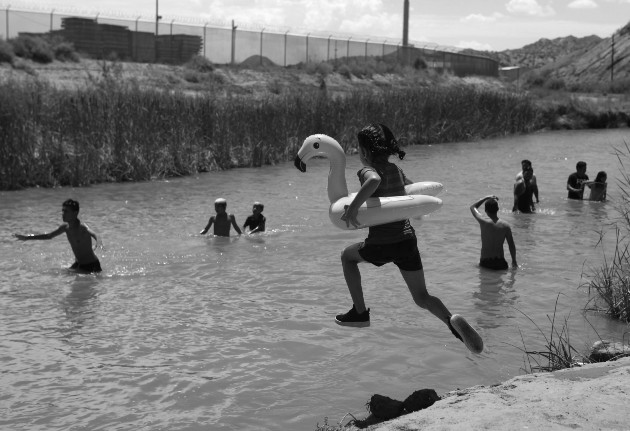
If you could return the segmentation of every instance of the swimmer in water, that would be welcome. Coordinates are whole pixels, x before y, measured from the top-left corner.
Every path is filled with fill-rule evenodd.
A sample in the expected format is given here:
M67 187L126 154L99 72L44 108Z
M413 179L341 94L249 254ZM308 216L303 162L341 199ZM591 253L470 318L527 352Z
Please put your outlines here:
M90 273L101 272L101 268L100 263L92 248L92 238L99 244L98 236L84 223L78 219L79 207L79 202L68 198L62 205L62 218L63 222L57 229L52 232L43 234L32 234L26 235L16 234L14 235L17 239L25 241L30 240L48 240L65 233L75 256L75 263L69 268L79 272Z
M517 269L516 253L516 249L512 234L511 227L506 221L499 219L498 214L499 206L497 197L493 195L489 195L477 201L470 206L470 211L480 225L482 245L479 265L486 268L496 270L503 270L508 269L508 264L504 256L503 243L507 241L512 261L512 267ZM485 211L489 219L483 218L478 209L485 201Z
M260 232L264 232L266 227L266 218L262 214L264 207L263 203L258 202L254 202L253 206L252 215L248 216L243 226L243 230L244 232L248 226L250 230L249 234Z
M230 227L233 226L236 232L240 235L242 234L241 230L236 222L234 215L226 213L227 201L222 198L217 198L214 203L216 215L210 217L207 226L199 233L202 235L206 234L212 225L214 224L214 230L213 232L215 236L230 237Z

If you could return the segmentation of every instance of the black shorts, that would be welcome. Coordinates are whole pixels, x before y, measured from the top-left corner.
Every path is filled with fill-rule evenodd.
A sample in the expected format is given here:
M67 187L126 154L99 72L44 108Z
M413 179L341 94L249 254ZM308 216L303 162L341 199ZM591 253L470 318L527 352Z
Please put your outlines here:
M76 262L69 268L71 269L83 272L92 273L97 272L101 272L102 270L100 264L100 263L97 259L96 261L86 264L80 264Z
M396 243L390 244L367 244L363 242L358 251L359 255L366 261L376 266L381 266L392 261L399 269L407 271L418 271L423 269L419 251L417 245L416 237Z
M479 265L486 268L494 270L503 270L508 269L508 265L507 261L503 258L497 257L492 258L486 258L480 259Z

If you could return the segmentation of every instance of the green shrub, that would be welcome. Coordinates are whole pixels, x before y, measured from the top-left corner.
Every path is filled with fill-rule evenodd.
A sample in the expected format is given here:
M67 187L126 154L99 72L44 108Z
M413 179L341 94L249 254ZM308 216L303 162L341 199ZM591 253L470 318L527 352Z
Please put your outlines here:
M347 79L351 79L352 77L352 73L350 67L346 64L344 64L337 68L337 73L338 73Z
M214 71L214 66L210 60L204 56L196 55L191 58L187 63L185 63L184 67L195 71L205 73Z
M61 42L53 46L54 57L58 60L64 62L79 62L80 58L79 54L75 50L73 44L68 42Z
M4 39L0 39L0 63L12 63L15 55L11 44L7 42Z
M16 56L32 60L39 63L51 63L54 59L54 54L50 43L45 39L41 37L26 35L21 35L10 41Z
M565 88L565 81L561 78L557 78L553 77L555 78L551 78L544 83L544 87L551 90L561 90Z

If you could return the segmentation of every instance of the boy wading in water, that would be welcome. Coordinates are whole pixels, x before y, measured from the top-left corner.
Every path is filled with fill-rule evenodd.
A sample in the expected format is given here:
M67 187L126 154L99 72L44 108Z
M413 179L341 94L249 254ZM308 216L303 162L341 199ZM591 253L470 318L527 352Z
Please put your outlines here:
M503 243L507 241L511 257L513 268L517 268L516 255L516 249L510 225L498 217L498 197L491 195L483 198L472 204L470 208L471 213L479 223L481 232L481 240L482 244L479 265L486 268L496 270L503 270L508 269L508 264L504 257ZM483 218L478 209L485 201L485 211L490 220Z
M62 219L64 223L59 226L55 231L49 233L34 235L35 234L27 235L14 234L20 240L48 240L65 233L70 244L76 260L70 268L79 272L89 273L96 272L101 272L101 268L100 263L92 248L92 237L98 245L97 235L85 224L78 219L79 207L79 202L69 199L62 204Z
M227 201L223 198L217 198L214 203L216 215L210 217L207 226L199 233L202 235L206 234L212 225L214 224L214 235L217 236L230 237L230 227L232 226L239 235L241 235L241 230L236 222L235 215L226 213Z
M415 232L408 219L370 227L365 241L348 246L342 253L341 258L344 276L354 304L350 311L336 316L336 323L346 326L365 327L370 325L369 309L365 306L361 281L361 276L358 266L359 262L368 262L376 266L381 266L392 261L398 267L415 303L422 308L427 309L447 325L455 337L461 340L472 352L479 353L484 349L482 339L472 327L460 315L452 315L439 298L430 295L427 290ZM400 149L396 140L389 128L381 124L371 124L358 133L359 152L360 160L366 166L357 172L362 186L342 217L348 225L359 226L360 222L357 218L359 207L370 197L384 197L406 195L404 185L412 183L398 166L388 161L390 155L397 154L401 160L406 153Z

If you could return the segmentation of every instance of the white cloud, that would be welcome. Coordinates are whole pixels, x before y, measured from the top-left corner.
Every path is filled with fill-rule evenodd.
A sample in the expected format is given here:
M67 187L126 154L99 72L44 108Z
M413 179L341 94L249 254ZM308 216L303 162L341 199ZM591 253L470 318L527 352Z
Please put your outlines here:
M379 37L402 37L402 18L397 15L380 14L376 15L370 14L366 14L361 16L350 19L343 20L340 25L340 30L344 33L359 34L368 35L373 34Z
M479 22L483 23L488 22L494 22L504 17L504 15L498 12L496 12L491 15L487 16L480 14L472 14L465 17L460 20L462 22Z
M547 5L543 5L539 4L537 0L510 0L506 7L509 12L515 14L523 14L535 16L550 16L555 15L555 12L551 6Z
M467 48L476 50L481 51L491 51L493 50L491 45L486 43L481 43L474 41L461 41L455 46L458 48Z
M575 0L568 4L569 9L570 8L577 9L590 9L597 8L598 6L596 2L592 0Z

